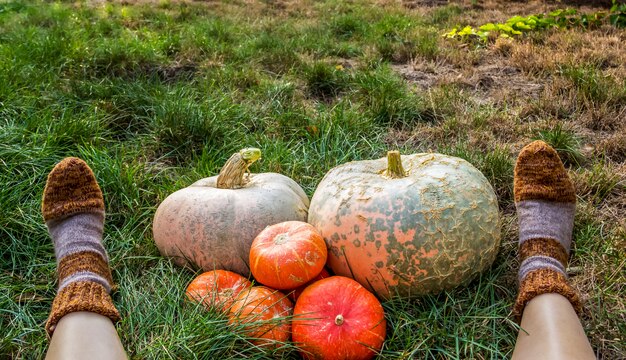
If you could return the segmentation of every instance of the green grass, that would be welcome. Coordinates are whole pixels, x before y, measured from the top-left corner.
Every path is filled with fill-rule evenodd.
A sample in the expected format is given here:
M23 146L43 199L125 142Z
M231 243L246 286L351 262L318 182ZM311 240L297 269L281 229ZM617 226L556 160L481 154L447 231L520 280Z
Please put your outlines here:
M445 81L422 90L396 72L394 66L414 61L439 64L472 56L478 60L494 54L451 47L439 37L443 30L457 22L467 9L454 5L419 11L362 0L353 2L330 1L301 4L217 2L184 4L166 0L155 5L88 4L63 2L11 1L0 4L0 210L0 358L43 359L48 344L43 327L56 291L54 251L40 213L40 200L48 171L65 156L80 156L91 165L104 193L107 211L104 244L109 252L117 289L112 296L124 319L116 326L123 343L132 359L298 358L296 347L288 343L276 350L254 347L242 326L228 325L224 315L205 311L184 301L184 288L196 274L161 258L152 238L151 222L157 205L169 194L201 178L216 174L226 159L238 149L252 145L263 149L263 159L251 167L252 172L279 172L295 179L311 197L322 176L332 167L350 161L383 157L389 149L398 148L404 153L437 151L465 158L482 171L497 191L503 219L503 245L493 266L475 280L452 291L411 300L399 299L384 302L389 333L379 358L460 359L511 357L518 329L509 314L516 290L516 232L512 193L512 173L516 152L533 137L540 136L558 149L583 187L575 229L574 266L594 268L593 274L575 277L590 302L582 321L595 350L607 358L625 357L624 335L624 275L610 271L623 266L623 229L611 214L618 213L626 192L619 165L594 157L581 160L581 145L591 137L575 129L584 108L570 105L566 125L550 128L534 119L515 120L518 103L502 101L485 105L471 89ZM621 115L623 92L616 81L606 81L600 68L572 67L555 70L552 75L569 81L578 98L590 100L586 108L604 105ZM550 99L533 103L537 114L549 114ZM612 88L603 93L603 83Z
M565 164L577 164L584 160L580 150L580 139L572 131L566 130L561 122L549 129L539 131L536 139L543 140L554 148L562 159Z

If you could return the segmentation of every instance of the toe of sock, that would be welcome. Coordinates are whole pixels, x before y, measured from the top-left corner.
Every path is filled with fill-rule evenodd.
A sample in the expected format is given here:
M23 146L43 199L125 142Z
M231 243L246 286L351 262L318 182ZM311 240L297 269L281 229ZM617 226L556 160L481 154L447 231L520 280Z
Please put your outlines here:
M83 212L104 212L104 204L101 190L92 171L84 161L78 158L72 157L64 159L55 166L48 176L42 202L42 212L45 221L61 219L70 215Z
M514 186L515 202L526 200L540 200L564 202L576 202L574 187L568 176L563 164L556 151L546 143L538 140L527 145L521 150L516 163L514 174Z

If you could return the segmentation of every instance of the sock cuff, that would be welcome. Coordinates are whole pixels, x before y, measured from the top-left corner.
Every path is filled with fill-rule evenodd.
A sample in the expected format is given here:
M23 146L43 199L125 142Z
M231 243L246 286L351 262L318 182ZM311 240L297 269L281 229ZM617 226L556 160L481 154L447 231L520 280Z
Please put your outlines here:
M47 333L51 337L55 329L57 324L63 316L73 312L85 311L99 314L110 318L114 323L120 320L120 315L118 311L115 307L109 294L101 284L89 281L78 281L71 283L60 291L58 293L52 304L52 310L45 326Z
M519 321L521 319L524 309L528 302L537 296L548 293L556 293L561 295L569 300L577 314L582 314L582 303L580 297L576 291L569 283L565 275L560 272L547 268L543 268L533 271L527 274L520 284L519 293L513 308L513 315Z

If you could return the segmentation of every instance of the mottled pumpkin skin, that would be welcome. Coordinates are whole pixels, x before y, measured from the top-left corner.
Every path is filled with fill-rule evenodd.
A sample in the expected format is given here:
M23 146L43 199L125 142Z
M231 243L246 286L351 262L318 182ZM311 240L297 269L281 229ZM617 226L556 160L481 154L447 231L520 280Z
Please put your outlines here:
M168 196L159 206L154 217L153 228L154 240L162 255L173 259L176 264L183 266L199 267L206 271L221 269L235 272L245 277L249 277L249 253L251 244L256 235L267 226L290 220L306 221L309 201L301 187L288 177L274 173L262 173L249 175L249 181L244 187L237 189L220 189L216 187L217 176L203 179Z
M330 170L320 183L311 201L308 221L320 230L329 248L328 264L335 274L351 277L382 298L394 296L411 297L453 288L467 281L492 264L500 245L500 231L497 199L491 186L483 175L465 160L439 154L415 154L402 157L402 163L408 177L393 179L383 175L387 165L387 158L347 163Z

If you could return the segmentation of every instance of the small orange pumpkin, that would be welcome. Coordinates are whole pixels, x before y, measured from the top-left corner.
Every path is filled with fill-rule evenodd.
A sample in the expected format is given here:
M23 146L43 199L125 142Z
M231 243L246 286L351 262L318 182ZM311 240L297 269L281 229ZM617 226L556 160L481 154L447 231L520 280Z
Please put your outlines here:
M306 288L296 302L292 327L293 341L303 350L302 354L305 359L349 360L364 360L373 358L382 347L386 334L386 322L382 306L375 296L354 280L340 276L334 276L318 281Z
M252 340L252 344L261 345L271 343L272 340L282 342L289 340L291 329L291 325L289 320L284 318L291 315L293 310L293 306L291 302L285 295L278 291L262 286L254 286L239 293L230 310L229 319L229 323L234 324L241 323L249 325L245 331L247 336L257 339Z
M250 252L250 263L251 271L256 280L265 285L277 289L294 289L307 283L320 273L327 261L327 250L325 242L318 231L310 224L299 221L287 221L267 227L253 241Z
M203 303L206 308L216 308L222 311L228 311L234 300L239 294L243 290L252 286L252 283L240 275L226 270L213 270L201 274L194 279L188 286L186 290L186 295L189 300Z

